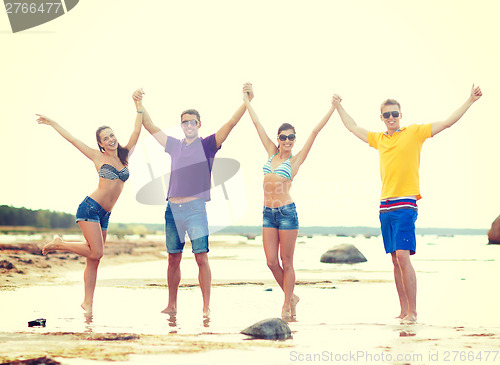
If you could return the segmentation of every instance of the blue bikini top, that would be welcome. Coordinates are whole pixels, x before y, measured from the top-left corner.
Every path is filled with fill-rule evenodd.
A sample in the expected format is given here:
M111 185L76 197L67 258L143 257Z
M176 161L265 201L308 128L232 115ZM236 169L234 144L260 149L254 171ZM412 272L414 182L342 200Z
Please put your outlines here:
M276 153L268 159L268 161L264 164L263 169L263 173L266 174L272 173L281 176L290 180L292 180L292 175L290 159L293 156L291 156L286 160L281 163L276 169L272 170L271 167L271 162L273 158L278 154Z

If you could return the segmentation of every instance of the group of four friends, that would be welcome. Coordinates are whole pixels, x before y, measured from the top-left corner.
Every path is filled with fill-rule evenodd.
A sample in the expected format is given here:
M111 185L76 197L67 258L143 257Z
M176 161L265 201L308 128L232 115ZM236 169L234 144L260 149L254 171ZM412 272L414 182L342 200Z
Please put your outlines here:
M186 233L190 240L199 271L198 278L203 300L203 317L210 317L211 272L208 259L209 237L206 202L210 201L211 173L216 153L247 109L268 156L263 168L264 173L263 246L268 266L285 295L281 315L286 320L295 320L299 297L294 294L295 278L293 259L299 227L295 204L290 194L292 182L306 158L317 136L336 109L346 129L379 151L382 188L379 217L385 250L392 256L395 282L400 304L400 312L397 318L406 323L414 323L417 319L416 294L416 275L410 259L416 250L415 223L417 216L417 200L421 198L419 187L420 152L424 141L456 123L482 94L480 88L473 85L467 101L445 120L428 124L412 124L406 127L400 125L402 114L400 104L392 98L382 102L380 117L386 128L386 132L370 132L358 125L342 106L340 95L334 94L327 113L314 128L298 153L291 153L297 136L292 124L284 123L279 127L276 139L269 137L251 104L254 94L252 84L246 83L243 87L243 103L232 116L216 133L204 138L198 136L202 123L200 115L194 108L181 113L181 126L185 137L181 140L166 135L151 119L142 102L144 93L141 88L132 93L137 112L133 132L126 146L121 147L111 127L103 126L96 131L98 149L92 148L74 137L59 124L50 118L37 114L39 124L48 124L93 162L98 173L99 183L97 189L83 200L77 210L76 219L86 242L68 242L57 236L42 248L43 255L53 251L67 251L86 257L84 276L85 296L81 306L88 314L92 313L98 266L103 254L110 214L129 176L128 160L138 140L142 125L151 134L171 157L171 170L165 215L165 229L168 258L167 278L169 297L167 307L161 312L171 314L177 313L177 295L181 277L180 268Z

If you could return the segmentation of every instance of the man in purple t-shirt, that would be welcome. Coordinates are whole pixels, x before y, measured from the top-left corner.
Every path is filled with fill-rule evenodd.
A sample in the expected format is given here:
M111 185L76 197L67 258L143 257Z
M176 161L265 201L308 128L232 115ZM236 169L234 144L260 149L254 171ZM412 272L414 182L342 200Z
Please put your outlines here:
M180 268L186 233L188 234L199 270L199 282L203 299L203 316L208 317L210 313L209 307L211 283L211 272L208 259L208 238L209 232L205 203L210 200L211 172L215 155L233 128L240 120L246 109L244 102L236 111L228 122L223 125L216 133L205 138L199 137L198 132L201 125L201 120L198 111L191 109L184 111L181 115L181 125L185 138L181 140L166 135L160 128L153 124L147 111L144 107L143 125L165 149L171 155L171 170L169 186L167 196L167 206L165 214L165 226L168 261L167 280L169 292L168 306L161 313L175 314L177 310L177 293L181 277ZM134 92L133 100L140 100L142 95Z

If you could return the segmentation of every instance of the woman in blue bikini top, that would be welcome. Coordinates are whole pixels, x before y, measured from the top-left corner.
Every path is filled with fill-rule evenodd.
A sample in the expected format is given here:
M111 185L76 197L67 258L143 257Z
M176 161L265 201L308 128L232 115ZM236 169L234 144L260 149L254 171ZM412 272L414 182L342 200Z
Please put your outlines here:
M53 251L62 251L71 252L88 258L84 276L85 286L85 297L81 307L88 313L92 312L93 299L99 262L103 254L103 250L107 235L107 219L123 189L124 183L129 178L128 162L131 152L138 140L142 124L143 107L141 101L135 101L137 112L133 131L128 143L125 147L120 146L112 129L106 126L101 127L95 132L99 150L90 147L73 136L54 120L39 114L37 119L38 123L51 126L64 138L72 144L89 159L93 161L99 176L99 183L96 190L84 199L77 212L77 220L86 242L67 242L56 236L54 240L44 246L42 250L43 255ZM79 214L87 214L82 219Z
M296 308L299 298L293 293L295 281L295 273L293 267L293 256L298 230L298 219L294 203L290 193L292 181L308 154L316 137L328 121L341 100L336 94L332 99L331 105L327 113L315 127L301 150L295 154L291 154L296 138L295 129L292 125L285 123L279 127L276 143L268 136L249 100L248 94L253 92L252 86L249 82L243 86L243 98L259 137L268 155L268 161L263 165L264 181L263 244L268 266L273 274L277 282L284 291L285 298L281 313L282 317L288 320L294 320L296 313Z

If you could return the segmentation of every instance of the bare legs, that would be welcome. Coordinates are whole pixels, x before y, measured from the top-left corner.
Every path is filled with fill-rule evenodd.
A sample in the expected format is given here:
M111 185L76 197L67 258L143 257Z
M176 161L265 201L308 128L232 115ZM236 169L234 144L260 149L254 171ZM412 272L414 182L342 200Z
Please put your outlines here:
M407 250L397 250L391 254L394 267L394 273L395 281L400 303L401 309L400 315L397 317L403 321L413 323L417 321L416 300L416 275L410 259L410 252Z
M210 302L211 284L211 270L209 264L208 258L208 254L206 253L201 253L195 254L195 258L198 265L199 270L199 274L198 278L203 300L203 317L210 317L210 310L209 306Z
M83 256L87 258L87 264L84 273L84 278L85 296L81 306L88 314L92 313L93 300L97 277L97 270L101 259L103 255L104 245L106 240L107 232L102 230L100 224L95 222L79 221L78 223L86 241L85 243L79 242L67 242L58 237L43 247L42 252L44 255L53 251L60 251L71 252Z
M175 314L177 311L177 296L181 275L180 265L182 257L182 253L168 254L167 282L169 293L169 298L167 307L161 313ZM210 302L211 282L211 272L208 259L208 252L195 254L195 258L198 265L199 271L198 278L203 300L203 316L208 317L210 314L210 310L209 306Z
M293 258L296 239L298 235L298 230L280 230L273 228L263 227L263 241L264 251L266 256L267 264L277 282L284 292L285 297L281 315L285 318L290 318L296 316L296 306L300 298L293 293L295 284L295 273L293 265ZM281 258L281 265L279 260Z
M182 257L182 253L169 253L168 256L167 281L169 296L168 304L166 308L161 313L176 314L177 310L177 294L180 281L181 277L180 264Z

